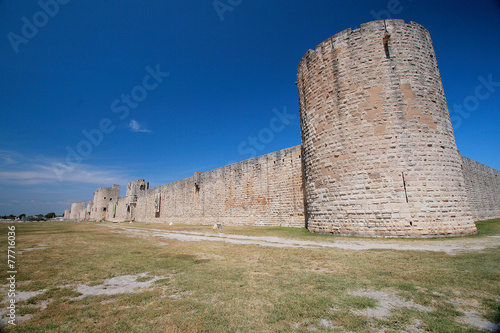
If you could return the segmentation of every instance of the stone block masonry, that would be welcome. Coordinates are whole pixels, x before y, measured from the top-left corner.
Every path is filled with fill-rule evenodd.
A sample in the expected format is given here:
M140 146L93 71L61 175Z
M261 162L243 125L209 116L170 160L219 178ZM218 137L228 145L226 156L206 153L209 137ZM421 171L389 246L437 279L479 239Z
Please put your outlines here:
M94 193L93 206L89 209L90 213L89 220L104 220L109 217L110 207L118 200L120 193L120 185L113 185L112 187L108 188L103 187L96 190Z
M304 165L307 224L310 231L348 235L418 237L464 235L476 232L467 199L461 167L461 160L455 141L432 42L428 31L417 23L398 20L381 20L361 25L357 30L348 29L326 40L304 56L298 67L298 85L300 105Z
M168 222L198 224L213 224L217 222L228 225L294 226L303 227L305 223L304 218L302 186L301 152L300 146L290 148L207 172L198 172L192 177L147 190L144 195L138 196L135 214L135 220L145 222Z
M272 226L305 227L301 156L301 146L293 147L207 172L196 172L194 176L150 189L148 181L140 180L127 184L127 197L119 197L119 186L115 185L111 188L101 188L95 191L94 200L89 202L85 208L85 201L73 207L77 215L88 220L130 221L147 222L167 222L210 225L216 223L227 225L249 225Z
M494 169L462 156L463 165L462 163L466 191L468 196L470 206L474 220L483 220L487 219L500 218L500 171Z
M306 227L312 232L367 236L423 237L467 235L476 232L474 220L500 217L499 190L500 172L460 156L455 141L432 42L428 31L417 23L398 20L382 20L364 24L357 30L348 29L326 40L305 54L298 67L297 77L301 122L302 145L289 148L206 172L197 172L191 177L149 189L149 183L142 179L128 183L126 197L119 197L120 185L96 190L92 201L74 204L64 217L74 219L202 224Z
M71 208L69 214L69 219L72 220L76 221L80 221L84 220L85 216L86 203L87 202L83 201L82 202L78 202L72 203Z

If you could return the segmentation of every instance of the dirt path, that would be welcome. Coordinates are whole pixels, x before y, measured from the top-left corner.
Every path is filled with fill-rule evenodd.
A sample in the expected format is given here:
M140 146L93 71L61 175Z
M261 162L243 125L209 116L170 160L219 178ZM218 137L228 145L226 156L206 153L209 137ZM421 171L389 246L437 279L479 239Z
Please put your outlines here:
M367 250L376 249L399 250L421 251L444 252L450 254L455 254L462 251L477 251L500 246L500 238L494 236L474 239L463 239L457 238L452 240L448 239L427 241L410 242L406 242L402 239L386 241L371 240L336 239L333 241L321 242L291 239L275 237L236 235L219 233L215 234L183 231L168 231L157 229L141 229L131 226L123 225L95 224L113 229L120 233L125 233L135 237L145 237L152 236L164 239L169 239L183 241L221 241L233 244L254 245L283 248L335 248L349 250Z

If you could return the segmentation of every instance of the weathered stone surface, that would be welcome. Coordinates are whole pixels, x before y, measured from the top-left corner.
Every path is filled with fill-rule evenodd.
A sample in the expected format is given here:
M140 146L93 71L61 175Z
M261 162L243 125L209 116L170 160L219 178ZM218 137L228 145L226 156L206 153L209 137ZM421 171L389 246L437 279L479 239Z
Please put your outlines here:
M94 197L93 204L90 210L90 215L88 219L93 220L106 220L110 215L110 210L119 197L120 191L120 185L113 185L112 187L108 188L103 187L98 189L94 192Z
M463 172L465 180L465 184L470 206L474 220L480 220L491 219L500 217L500 171L494 169L467 158L462 156L463 166Z
M78 202L72 203L69 215L69 219L76 221L82 221L85 217L85 211L86 203L87 202L83 201L82 202Z
M91 212L87 219L92 220L155 222L183 223L212 225L218 223L225 225L240 225L285 226L301 227L305 226L303 202L303 188L300 145L207 172L196 172L194 176L150 189L148 181L140 180L128 184L126 197L119 197L119 186L115 185L111 188L101 188L95 191L94 198L87 206L87 212ZM159 197L159 209L155 205L155 197ZM85 212L85 206L76 208Z
M428 31L417 23L398 20L382 20L364 24L357 30L348 29L328 39L305 54L298 67L298 84L303 144L307 224L310 231L351 235L386 236L439 236L471 234L476 231L468 204L461 167L461 158L457 150L432 42Z
M64 215L63 216L65 220L70 220L71 218L71 209L67 209L64 211Z
M300 145L284 150L230 165L204 173L198 172L192 177L184 179L147 190L144 195L137 198L136 221L149 222L161 221L168 222L212 225L219 222L225 225L265 225L304 226L301 159ZM155 212L154 202L156 194L160 194L160 212Z

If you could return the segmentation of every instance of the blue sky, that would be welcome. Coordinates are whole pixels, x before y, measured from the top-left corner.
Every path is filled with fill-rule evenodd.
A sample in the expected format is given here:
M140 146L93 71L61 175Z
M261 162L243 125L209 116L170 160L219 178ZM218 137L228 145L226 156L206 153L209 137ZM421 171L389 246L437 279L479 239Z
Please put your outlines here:
M77 1L73 0L11 1L0 0L0 211L0 215L45 213L53 211L60 215L74 201L91 200L95 189L115 183L122 185L122 196L127 182L142 178L149 180L152 187L253 157L300 144L300 131L297 90L295 85L297 65L306 51L338 32L377 19L398 18L423 24L431 33L453 122L458 147L463 155L500 170L500 106L500 6L498 1L361 0L357 1L318 0L314 1L222 0L215 2L211 0L140 1L124 0ZM272 126L273 118L283 119L280 126Z

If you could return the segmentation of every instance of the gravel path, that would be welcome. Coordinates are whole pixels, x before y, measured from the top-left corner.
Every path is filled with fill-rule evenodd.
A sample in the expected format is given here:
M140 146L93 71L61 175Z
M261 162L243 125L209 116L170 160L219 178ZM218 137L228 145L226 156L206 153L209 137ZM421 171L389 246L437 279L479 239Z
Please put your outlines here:
M478 239L464 239L456 238L452 240L448 239L427 241L410 241L406 242L402 239L388 241L374 240L365 240L337 239L327 242L299 240L276 237L236 235L219 233L206 233L182 231L168 231L157 229L142 229L124 225L118 225L96 224L114 229L118 232L140 237L154 236L159 238L183 241L220 241L233 244L248 245L257 245L281 248L335 248L349 250L369 250L373 249L396 250L444 252L450 254L455 254L462 251L477 251L500 246L500 238L493 237L489 237Z

